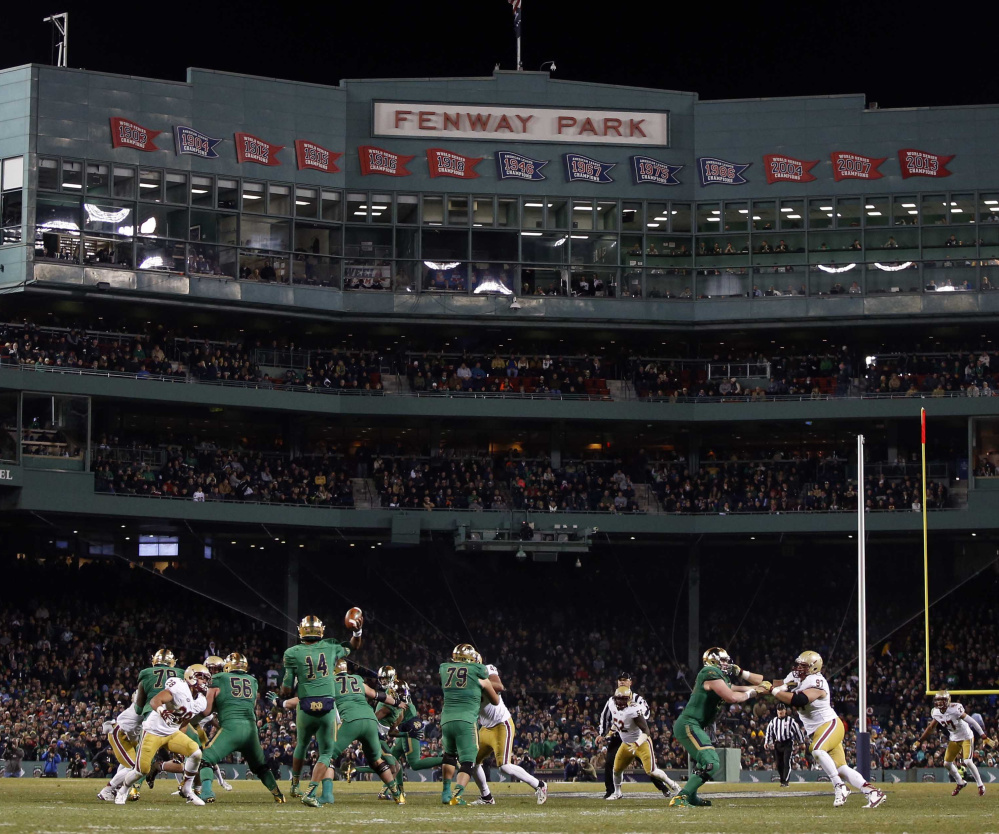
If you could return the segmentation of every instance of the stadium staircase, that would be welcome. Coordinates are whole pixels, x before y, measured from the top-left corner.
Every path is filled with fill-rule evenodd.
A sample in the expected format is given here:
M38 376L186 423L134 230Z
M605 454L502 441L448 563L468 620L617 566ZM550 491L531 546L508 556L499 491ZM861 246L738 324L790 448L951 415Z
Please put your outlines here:
M620 401L634 397L634 385L631 381L608 379L605 380L608 391L609 389L611 400Z
M352 491L355 509L367 509L376 508L381 505L375 485L374 480L370 478L352 478Z
M663 510L651 484L643 483L634 483L635 500L641 512L649 514L661 514Z
M404 384L404 378L391 371L389 371L383 368L381 375L381 382L383 390L387 394L396 394L404 390ZM408 383L405 388L408 391Z

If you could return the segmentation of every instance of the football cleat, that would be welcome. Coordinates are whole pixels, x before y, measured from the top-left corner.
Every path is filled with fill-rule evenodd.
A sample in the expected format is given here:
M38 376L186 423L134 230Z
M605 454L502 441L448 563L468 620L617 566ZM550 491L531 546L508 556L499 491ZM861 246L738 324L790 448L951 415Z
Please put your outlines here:
M109 783L97 794L97 798L102 801L111 802L115 800L116 791Z
M127 800L131 802L139 801L140 797L139 788L133 785L130 789L128 795Z
M669 807L674 808L679 807L681 808L690 806L686 795L681 793L674 797L669 802Z
M963 782L957 784L952 792L952 796L956 796L967 786L967 782Z
M874 789L867 794L868 801L867 804L862 807L866 808L877 808L885 802L887 797L884 792L878 789Z
M290 796L293 798L300 798L302 795L299 789L300 779L293 777L290 781Z
M208 793L203 791L201 797L205 804L211 804L216 802L216 796L212 793Z
M489 797L481 797L477 799L470 803L470 804L474 806L479 805L496 805L495 798L490 795Z
M320 807L319 800L314 796L310 795L306 795L301 797L301 803L309 807L313 807L316 808Z
M710 807L712 803L710 800L703 799L695 794L688 798L688 804L692 806L699 807Z
M535 792L538 806L546 803L548 796L548 786L546 782L540 781L538 787Z
M377 800L389 800L393 799L387 787L377 795Z
M986 792L984 784L978 786L978 792L979 796L984 797Z
M280 792L276 795L274 795L274 802L277 804L286 804L287 801L285 796Z
M460 796L453 796L448 803L448 805L453 806L465 806L469 804Z
M834 790L834 807L840 807L845 804L851 792L845 783L836 786Z
M356 768L352 762L348 762L348 763L345 769L345 779L348 784L350 784L354 775L356 771Z
M395 803L398 805L406 805L406 797L404 792L399 792L394 798Z
M204 806L206 803L190 788L185 786L181 788L180 795L186 799L187 804L191 804L197 806Z
M129 786L123 783L120 788L118 788L115 794L114 801L115 805L124 805L128 800Z
M608 796L605 797L605 800L611 801L616 800L623 798L623 794L620 789L616 790Z

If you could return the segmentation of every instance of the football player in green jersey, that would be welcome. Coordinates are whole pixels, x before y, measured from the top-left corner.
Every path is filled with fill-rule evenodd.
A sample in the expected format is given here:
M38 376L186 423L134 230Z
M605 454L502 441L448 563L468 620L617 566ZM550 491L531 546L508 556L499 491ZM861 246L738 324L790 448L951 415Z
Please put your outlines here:
M442 804L467 805L462 795L473 773L478 747L477 725L480 706L483 698L495 705L499 703L499 697L490 681L487 667L482 664L480 655L470 644L464 643L454 647L451 660L440 664L440 677L444 698L440 721L444 754L442 768L443 787Z
M280 696L287 698L291 696L295 687L297 742L293 757L291 791L292 796L302 796L297 787L309 742L314 736L319 750L319 758L312 771L309 793L301 798L303 803L312 807L322 804L314 794L322 782L322 797L332 801L332 777L326 777L326 770L330 766L334 735L334 713L333 668L336 662L361 646L363 615L359 616L356 628L348 644L323 638L325 626L317 617L309 615L302 619L298 628L301 643L287 649L284 655L284 674Z
M213 675L209 692L220 727L206 748L202 758L202 798L207 804L215 801L212 783L215 777L215 769L219 762L237 750L241 753L248 768L270 791L278 804L286 801L267 763L260 744L255 711L258 688L257 681L247 673L248 663L242 654L233 651L224 660L224 671Z
M694 762L692 773L681 792L670 801L670 807L709 806L711 801L697 797L697 789L716 775L720 766L719 758L705 730L713 723L722 703L742 703L771 688L771 684L760 675L743 670L735 664L723 648L711 647L702 655L703 667L697 675L688 703L674 725L673 732ZM732 680L743 680L747 685L732 685Z

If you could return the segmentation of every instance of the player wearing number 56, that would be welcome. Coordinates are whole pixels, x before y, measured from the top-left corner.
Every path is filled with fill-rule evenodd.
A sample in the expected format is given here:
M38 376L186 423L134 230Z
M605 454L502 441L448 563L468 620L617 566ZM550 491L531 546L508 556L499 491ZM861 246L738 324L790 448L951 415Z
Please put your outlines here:
M302 619L298 628L300 642L285 651L281 695L286 698L295 693L299 699L296 718L297 738L292 765L291 796L301 797L304 804L314 808L332 801L332 776L327 776L333 750L334 700L333 668L338 660L347 656L351 650L360 647L361 636L357 631L348 643L324 638L325 626L319 618L309 615ZM312 771L309 790L304 797L299 790L299 781L307 749L312 738L316 739L319 752L318 760ZM322 789L321 796L315 796L321 783Z

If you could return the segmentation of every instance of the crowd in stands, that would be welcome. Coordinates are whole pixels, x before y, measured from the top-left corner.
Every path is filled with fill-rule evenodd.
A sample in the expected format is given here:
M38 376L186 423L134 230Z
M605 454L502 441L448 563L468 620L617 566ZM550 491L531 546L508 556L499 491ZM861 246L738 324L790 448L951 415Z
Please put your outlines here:
M504 357L497 353L492 355L474 355L452 356L427 354L407 361L405 373L408 379L410 390L417 392L471 392L549 394L559 396L587 396L593 398L610 399L605 377L607 370L599 356L553 358L548 354L529 357L525 355Z
M280 684L282 652L292 637L226 606L182 589L197 584L180 569L168 569L170 580L119 564L37 565L24 561L6 567L6 576L25 593L5 597L0 609L0 758L38 760L52 745L66 761L81 756L93 771L113 767L100 725L128 703L138 674L158 647L170 647L182 666L236 650L246 654L262 687L257 709L263 745L269 760L288 765L295 739L294 714L269 708L262 695ZM656 629L667 632L672 613L656 611L650 628L604 624L591 618L586 589L574 588L556 607L505 597L503 606L459 613L489 661L499 666L518 733L515 755L531 770L561 771L571 758L584 758L602 770L598 717L620 669L632 671L635 689L650 703L652 734L660 761L668 768L685 769L687 756L669 731L686 702L694 672L665 648ZM905 768L940 764L943 748L934 744L914 745L932 706L923 693L921 622L898 629L905 613L893 603L871 610L870 633L880 641L869 660L870 708L873 741L883 766ZM793 606L774 609L768 600L764 619L743 628L746 611L713 598L704 600L714 630L732 636L728 649L743 666L782 677L804 642L827 658L825 669L839 713L852 722L857 710L856 676L850 672L851 636L843 633L836 605L804 612ZM410 684L422 716L432 721L442 706L436 665L450 649L461 626L447 611L436 612L432 621L386 601L367 603L364 645L356 657L363 675L389 661ZM935 667L943 684L986 689L999 684L999 627L993 615L997 581L993 576L936 614L943 627L933 632ZM713 731L716 746L740 745L745 769L766 769L773 761L763 746L763 732L775 706L762 699L724 709ZM962 699L970 712L984 712L988 741L978 749L981 763L997 766L995 696ZM153 600L184 598L183 614L171 616ZM430 723L428 750L439 749L439 728ZM226 580L208 575L200 577L209 589ZM328 616L329 630L337 633L336 616ZM809 766L802 755L796 766Z
M962 393L970 397L984 397L999 396L999 383L991 373L991 360L989 350L964 354L951 354L932 356L918 356L896 355L877 359L868 367L866 375L866 390L871 393L904 394L908 396L941 396Z

